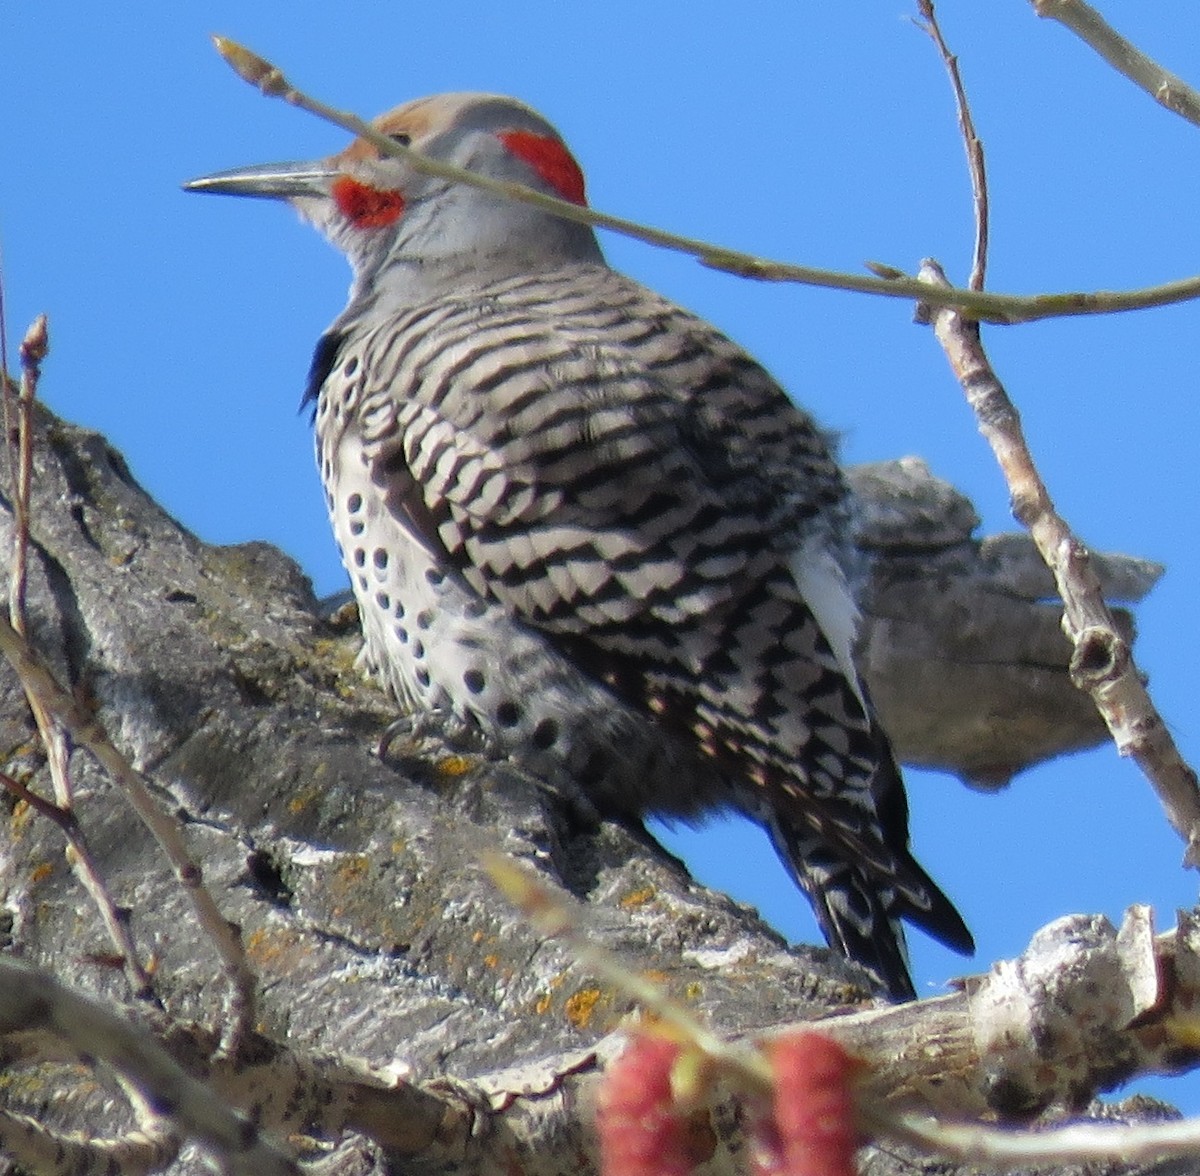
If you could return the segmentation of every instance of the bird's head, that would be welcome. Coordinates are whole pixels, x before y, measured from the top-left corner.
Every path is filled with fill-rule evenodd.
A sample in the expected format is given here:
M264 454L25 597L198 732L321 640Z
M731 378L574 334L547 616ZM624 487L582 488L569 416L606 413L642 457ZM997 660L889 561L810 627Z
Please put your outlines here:
M249 166L209 175L184 184L189 191L285 199L347 254L359 278L373 278L393 263L429 271L469 269L494 263L511 264L515 273L560 260L598 260L600 255L591 229L522 203L416 170L408 160L382 154L376 146L360 137L339 153L317 161ZM532 109L513 99L489 94L453 93L411 101L374 121L379 132L429 157L499 180L516 182L579 205L586 204L583 174L556 130Z

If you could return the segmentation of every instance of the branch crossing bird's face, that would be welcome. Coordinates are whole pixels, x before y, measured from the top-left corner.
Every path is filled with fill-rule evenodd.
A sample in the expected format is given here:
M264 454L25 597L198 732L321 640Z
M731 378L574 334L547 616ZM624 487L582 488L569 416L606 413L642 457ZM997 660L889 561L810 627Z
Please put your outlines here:
M540 253L584 259L598 255L591 230L522 204L419 172L405 159L384 155L372 144L360 138L336 155L312 162L260 165L218 173L188 183L189 190L286 199L348 256L356 269L376 272L382 260L393 258L436 265L439 259L517 254L526 265ZM513 99L488 94L460 93L415 100L380 117L374 124L383 134L430 157L497 179L526 185L575 204L586 205L584 174L556 131L534 111Z

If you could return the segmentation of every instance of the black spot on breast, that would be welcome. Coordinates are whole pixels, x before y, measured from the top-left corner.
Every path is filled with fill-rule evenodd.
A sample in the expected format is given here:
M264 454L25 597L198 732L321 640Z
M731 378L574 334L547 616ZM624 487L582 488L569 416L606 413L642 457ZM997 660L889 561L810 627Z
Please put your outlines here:
M463 674L463 678L464 684L470 693L475 694L480 694L484 690L486 683L483 673L477 669L472 668L466 670Z
M535 726L532 736L532 741L535 747L541 750L547 750L554 745L558 738L559 732L558 724L552 719L543 719Z
M495 718L500 727L514 727L520 722L522 715L522 707L513 700L504 700L496 707Z

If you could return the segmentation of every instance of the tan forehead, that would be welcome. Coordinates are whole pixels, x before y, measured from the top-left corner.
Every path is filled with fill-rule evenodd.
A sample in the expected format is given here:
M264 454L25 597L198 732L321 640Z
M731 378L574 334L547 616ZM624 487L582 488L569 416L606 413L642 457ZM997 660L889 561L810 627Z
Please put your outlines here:
M374 120L373 125L385 135L407 134L414 144L429 135L440 131L452 124L464 107L477 103L482 96L464 93L439 95L415 100L395 108ZM340 159L378 159L378 149L362 139L357 139L336 157Z

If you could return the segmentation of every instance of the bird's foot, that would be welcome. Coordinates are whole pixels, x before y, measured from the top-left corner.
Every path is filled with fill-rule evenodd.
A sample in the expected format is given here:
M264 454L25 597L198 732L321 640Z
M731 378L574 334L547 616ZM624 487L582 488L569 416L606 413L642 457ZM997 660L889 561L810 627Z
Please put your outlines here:
M474 758L496 758L496 750L478 725L447 709L440 708L402 715L389 724L381 736L376 747L378 757L387 762L407 762L443 758L448 754Z

